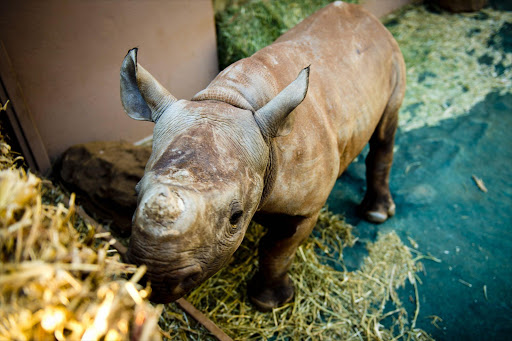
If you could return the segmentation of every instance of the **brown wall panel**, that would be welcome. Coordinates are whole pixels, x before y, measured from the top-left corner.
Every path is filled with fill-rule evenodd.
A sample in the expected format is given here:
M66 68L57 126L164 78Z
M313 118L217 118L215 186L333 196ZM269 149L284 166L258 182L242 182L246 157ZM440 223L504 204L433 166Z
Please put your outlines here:
M208 84L218 72L215 37L214 17L211 0L97 1L77 1L48 0L44 1L11 1L3 2L0 18L1 37L34 122L50 158L54 159L63 151L72 144L97 140L119 140L136 141L152 133L153 124L133 121L124 114L119 97L119 69L126 52L133 47L139 47L139 61L148 70L178 98L189 98Z

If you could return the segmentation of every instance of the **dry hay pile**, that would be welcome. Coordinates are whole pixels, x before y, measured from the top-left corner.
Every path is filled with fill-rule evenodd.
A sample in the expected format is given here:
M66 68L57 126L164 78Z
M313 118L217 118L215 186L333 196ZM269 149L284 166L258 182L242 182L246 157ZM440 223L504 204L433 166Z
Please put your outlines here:
M117 254L112 254L109 243L97 239L100 235L96 234L92 226L76 221L73 195L67 209L63 204L49 205L42 202L42 179L13 166L15 156L10 152L10 148L0 136L0 241L0 340L80 340L92 340L161 339L157 323L162 307L153 307L144 300L148 295L148 290L140 287L137 283L145 270L121 263ZM89 232L85 235L80 235L73 227L77 224L83 224L82 229ZM133 274L130 280L123 279L123 274Z
M422 256L412 257L411 249L405 246L395 233L380 235L377 241L369 247L369 254L360 270L351 273L344 269L342 255L343 247L352 245L354 241L351 232L352 227L337 216L324 209L312 236L298 250L290 274L296 289L294 301L269 313L262 313L255 310L246 296L246 282L255 273L257 261L257 243L264 233L262 226L254 224L230 264L190 294L186 298L199 309L204 312L229 335L237 340L390 340L394 339L413 340L431 340L427 333L414 326L419 312L418 297L416 296L417 309L412 316L408 315L398 297L396 290L409 281L417 291L417 271L422 268L418 261ZM204 329L199 328L178 310L174 304L165 306L159 325L175 339L188 340L214 340Z

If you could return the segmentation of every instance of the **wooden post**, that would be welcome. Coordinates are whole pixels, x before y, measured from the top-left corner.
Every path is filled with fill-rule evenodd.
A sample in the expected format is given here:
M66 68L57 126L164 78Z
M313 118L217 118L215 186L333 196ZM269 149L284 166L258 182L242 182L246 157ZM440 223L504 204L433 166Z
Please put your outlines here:
M22 152L26 162L33 172L38 172L44 175L51 171L51 165L49 157L38 130L35 125L24 97L11 62L4 45L0 40L0 78L1 82L0 93L0 99L3 105L8 99L10 102L6 109L8 119L14 131L16 138L22 149Z

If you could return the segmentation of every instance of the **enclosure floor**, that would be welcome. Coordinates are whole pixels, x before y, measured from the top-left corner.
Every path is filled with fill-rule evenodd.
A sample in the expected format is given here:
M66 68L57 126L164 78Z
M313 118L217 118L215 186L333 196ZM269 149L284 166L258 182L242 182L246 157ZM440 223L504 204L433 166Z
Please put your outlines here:
M397 215L380 226L361 221L355 214L357 205L364 196L365 184L364 156L355 161L338 181L328 201L329 209L336 213L343 213L355 227L361 241L355 247L344 251L345 262L352 268L357 268L364 255L364 244L375 239L377 231L396 231L405 243L411 237L418 245L418 250L438 258L441 262L424 261L425 273L421 274L420 299L421 311L417 326L427 331L437 340L512 340L512 292L509 287L512 276L512 175L510 171L512 164L512 94L509 84L500 81L500 75L512 72L509 60L512 52L512 22L509 11L505 19L490 30L487 39L487 51L479 51L474 63L495 69L482 81L489 85L483 97L466 109L449 118L440 116L429 122L420 111L415 125L415 110L428 105L420 99L407 99L408 103L424 103L403 108L406 119L397 135L395 159L391 176L391 190L397 206ZM416 79L407 78L412 88L417 90L417 83L441 77L436 67L428 68L428 57L421 61L422 76L416 74ZM415 296L411 286L401 290L401 298L412 315L416 306L410 301ZM482 179L488 191L484 191L477 186L473 176ZM467 16L451 15L455 26L458 20L466 20ZM460 82L473 75L462 73L457 76ZM443 27L439 27L439 39L445 39ZM483 11L477 18L487 20ZM436 45L432 40L426 44ZM428 13L441 16L445 14Z

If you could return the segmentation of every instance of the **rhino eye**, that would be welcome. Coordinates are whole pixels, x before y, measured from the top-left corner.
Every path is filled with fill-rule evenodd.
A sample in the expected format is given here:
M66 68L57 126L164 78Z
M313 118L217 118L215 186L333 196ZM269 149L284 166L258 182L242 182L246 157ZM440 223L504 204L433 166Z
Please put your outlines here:
M241 205L237 203L232 205L230 218L229 220L231 225L237 225L242 217L243 216L243 212L240 206Z
M243 211L239 210L233 213L232 214L230 218L230 224L233 225L237 225L239 222L243 214Z

